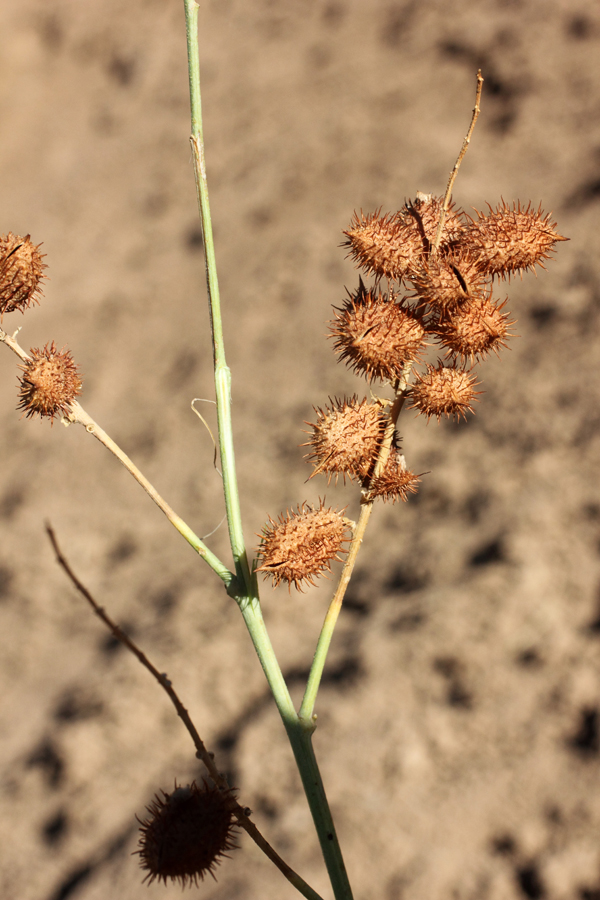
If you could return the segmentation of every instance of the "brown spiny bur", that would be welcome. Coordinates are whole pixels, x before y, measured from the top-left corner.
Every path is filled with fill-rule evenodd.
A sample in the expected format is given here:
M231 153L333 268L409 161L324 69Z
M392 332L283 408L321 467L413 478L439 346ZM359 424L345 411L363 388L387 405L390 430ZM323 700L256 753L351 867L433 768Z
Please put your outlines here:
M147 808L149 816L141 822L139 848L136 852L140 857L140 866L148 872L143 882L151 883L156 880L180 882L182 887L195 886L209 873L214 879L213 869L229 851L236 848L231 832L235 825L232 814L232 796L204 783L199 787L194 780L190 786L176 786L171 793L160 792L162 796L156 796Z
M329 481L334 474L337 480L338 474L360 479L365 478L372 467L384 437L386 426L386 418L380 405L371 403L366 400L359 402L357 396L349 399L331 401L332 407L315 408L318 420L314 423L305 423L312 427L311 439L302 446L310 446L313 450L308 456L314 463L315 468L311 477L321 473L327 475Z
M406 468L404 457L393 447L383 470L379 476L372 478L365 492L366 499L370 501L379 497L385 501L397 502L397 500L406 501L410 493L417 493L420 478Z
M509 328L515 323L509 319L509 314L502 312L507 300L501 303L494 303L491 298L484 298L472 302L449 314L438 322L435 333L449 354L459 355L472 362L492 351L497 353L500 348L506 346L506 339L509 335Z
M430 305L435 312L444 312L452 310L473 298L484 294L486 282L485 276L478 269L469 255L456 253L445 256L432 255L424 259L408 276L422 305Z
M77 366L68 350L57 350L54 341L41 349L31 349L31 358L19 367L23 372L19 382L19 409L25 409L27 417L38 415L51 418L68 414L72 403L81 392L82 383Z
M331 561L339 558L343 543L349 541L350 523L338 512L331 508L325 508L322 503L318 510L304 503L297 511L280 516L278 522L269 517L269 523L264 527L258 552L258 559L261 563L257 570L272 578L275 587L283 581L301 591L304 582L314 585L314 577L331 570Z
M519 202L511 208L503 200L495 211L490 205L488 216L478 212L478 219L469 225L462 240L463 245L469 249L477 259L477 265L483 273L493 276L498 275L504 278L514 272L530 269L534 270L536 263L543 267L543 260L549 258L556 242L569 240L556 232L556 223L551 222L551 214L545 215L540 207L536 210L529 205L524 209Z
M400 306L396 303L394 294L388 295L366 289L361 281L358 291L348 299L341 309L334 309L336 317L330 324L331 336L335 339L334 348L343 360L359 374L363 374L371 380L393 381L399 378L406 363L414 361L424 345L425 330L421 321L412 310Z
M410 390L411 406L429 418L434 415L439 421L442 415L466 418L466 410L473 412L471 403L479 392L475 391L477 383L473 374L465 369L454 366L445 367L440 361L437 367L428 364L426 374L416 374L416 381Z
M404 208L401 212L413 219L418 232L421 236L424 252L428 253L435 239L443 206L443 197L434 197L433 195L417 192L416 200L407 202ZM441 249L461 239L464 228L461 218L463 214L462 210L454 210L454 204L450 203L444 219L440 244Z
M413 220L409 220L403 212L382 214L379 211L366 216L355 212L349 228L343 233L348 237L343 246L349 247L349 254L360 267L368 274L391 279L402 279L423 253L423 242Z
M19 310L23 313L31 304L39 302L40 284L46 265L42 262L43 256L39 251L40 245L33 245L29 235L22 237L10 233L0 236L0 319L4 314Z
M371 275L396 280L403 280L429 251L435 237L442 207L442 199L418 192L416 200L407 202L402 209L394 213L383 214L379 211L367 215L354 213L349 229L343 232L348 239L342 245L349 248L349 254L359 267ZM463 228L459 215L450 208L446 215L442 232L442 247L457 240L462 232Z

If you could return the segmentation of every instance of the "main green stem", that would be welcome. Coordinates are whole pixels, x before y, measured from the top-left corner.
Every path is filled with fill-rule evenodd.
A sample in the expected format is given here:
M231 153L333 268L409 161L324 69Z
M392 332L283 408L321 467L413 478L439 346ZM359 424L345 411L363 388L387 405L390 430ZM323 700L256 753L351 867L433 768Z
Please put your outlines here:
M240 602L241 610L285 727L294 756L317 833L333 891L336 900L352 900L352 893L339 842L312 744L313 724L306 726L298 717L272 647L263 618L258 597Z
M231 373L226 363L218 282L207 184L202 127L197 26L198 6L195 0L185 0L192 133L190 139L193 153L198 202L203 231L213 348L219 443L226 509L231 548L238 578L249 594L252 589L252 582L244 542L237 481L231 419Z
M284 724L295 758L318 836L336 900L352 900L352 894L335 829L312 745L313 724L305 725L298 717L267 632L261 610L255 576L249 569L243 534L235 465L231 418L231 373L226 364L215 255L207 185L202 125L198 37L198 3L194 0L184 0L186 23L192 132L191 139L199 209L203 231L213 344L219 443L229 535L240 589L236 598Z

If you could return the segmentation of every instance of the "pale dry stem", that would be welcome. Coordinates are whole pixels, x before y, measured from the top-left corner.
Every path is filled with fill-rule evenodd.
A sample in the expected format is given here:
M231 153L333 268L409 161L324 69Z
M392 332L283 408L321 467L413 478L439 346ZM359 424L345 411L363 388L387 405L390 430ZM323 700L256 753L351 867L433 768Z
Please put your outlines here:
M178 516L133 462L75 399L69 405L69 411L61 420L65 425L80 424L115 456L147 493L175 528L223 581L230 595L236 595L237 581L234 575L192 530L182 518ZM5 343L24 363L31 359L16 340L17 330L12 336L0 329L0 342Z

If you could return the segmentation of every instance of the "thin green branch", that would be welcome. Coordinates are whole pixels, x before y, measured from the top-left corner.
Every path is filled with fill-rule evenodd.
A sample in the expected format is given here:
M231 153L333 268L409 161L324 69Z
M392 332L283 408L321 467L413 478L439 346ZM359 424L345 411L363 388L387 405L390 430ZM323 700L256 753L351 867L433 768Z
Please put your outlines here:
M88 433L92 435L110 451L144 489L176 529L222 580L231 595L238 590L238 583L236 577L227 567L204 543L193 531L181 517L176 514L132 461L124 452L76 401L71 406L71 413L65 417L65 422L83 425Z

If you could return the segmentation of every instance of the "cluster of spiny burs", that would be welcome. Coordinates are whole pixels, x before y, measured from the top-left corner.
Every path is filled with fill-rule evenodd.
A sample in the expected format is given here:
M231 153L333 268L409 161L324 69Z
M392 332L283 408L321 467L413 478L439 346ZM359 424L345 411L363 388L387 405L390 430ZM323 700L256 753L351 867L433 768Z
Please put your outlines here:
M19 368L24 372L19 381L19 409L23 409L27 417L35 416L48 417L52 422L55 416L68 415L72 403L80 393L82 384L78 369L69 351L64 348L60 351L52 341L41 349L32 348L28 359ZM42 295L42 283L46 266L39 246L31 241L29 234L23 237L10 233L0 236L0 324L5 314L17 311L23 313L33 305L38 303Z
M472 217L439 197L420 193L395 213L354 214L343 245L372 285L367 288L361 275L357 289L349 295L329 326L339 358L368 381L390 386L397 397L409 399L412 408L427 418L466 417L478 392L474 364L505 346L511 325L505 299L493 296L496 284L544 263L558 241L565 240L541 208L501 202L498 207ZM379 459L385 437L389 431L391 402L353 397L333 400L326 408L315 408L316 422L310 424L309 455L316 474L353 480L361 484L362 502L404 500L417 489L418 477L406 467L395 430L385 464ZM329 569L351 533L351 526L341 513L321 504L318 510L304 505L266 524L258 552L261 572L272 577L275 586L283 581L298 588ZM427 363L417 372L427 346L437 345L442 353L436 364ZM411 369L415 379L409 387Z

